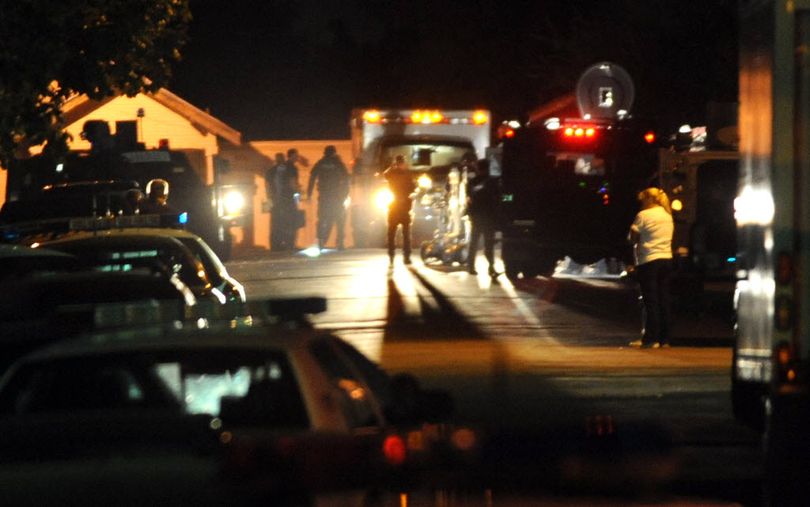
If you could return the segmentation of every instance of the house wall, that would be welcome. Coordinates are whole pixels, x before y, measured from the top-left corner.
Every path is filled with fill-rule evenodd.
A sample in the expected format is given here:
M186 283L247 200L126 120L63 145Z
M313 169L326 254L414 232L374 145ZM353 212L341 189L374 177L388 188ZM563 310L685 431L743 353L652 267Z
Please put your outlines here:
M347 167L351 172L351 140L288 140L280 141L270 140L249 142L240 147L226 147L220 152L219 157L228 161L231 170L220 178L225 184L248 184L254 187L252 202L253 211L250 222L234 231L236 244L247 247L269 248L270 226L270 213L262 210L262 204L267 201L264 174L267 169L272 166L276 153L286 153L289 148L296 148L308 164L299 163L299 183L304 195L312 167L323 155L324 148L328 145L334 145ZM317 190L315 190L311 201L302 201L300 208L304 210L306 215L306 226L298 231L297 246L304 248L317 244L316 230L317 212ZM352 246L352 236L350 222L347 218L346 229L346 246ZM326 245L335 245L335 231Z
M184 150L200 150L204 155L204 166L194 167L208 184L213 183L214 167L213 157L219 152L217 135L197 128L184 117L145 94L139 94L134 97L117 97L99 107L79 120L67 126L66 131L70 134L69 149L74 150L90 150L90 142L81 139L80 135L85 122L89 120L102 120L107 121L113 134L115 134L115 121L138 121L138 140L143 143L147 149L158 148L161 139L169 139L171 149ZM138 112L143 109L143 117L138 118Z

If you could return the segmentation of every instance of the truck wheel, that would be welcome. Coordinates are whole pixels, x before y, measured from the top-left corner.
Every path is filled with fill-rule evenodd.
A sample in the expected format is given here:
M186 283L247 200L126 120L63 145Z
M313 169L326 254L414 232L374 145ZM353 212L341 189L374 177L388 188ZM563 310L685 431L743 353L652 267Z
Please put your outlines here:
M549 277L553 276L557 263L557 256L551 255L545 255L547 256L538 257L531 268L531 278L540 275L545 277ZM524 277L528 277L525 272L524 273Z
M810 401L805 393L775 396L771 401L771 406L768 411L764 438L765 450L765 504L777 506L786 505L806 505L807 492L806 477L810 470L810 459L807 454L810 450L810 438L807 434L805 423L810 415Z

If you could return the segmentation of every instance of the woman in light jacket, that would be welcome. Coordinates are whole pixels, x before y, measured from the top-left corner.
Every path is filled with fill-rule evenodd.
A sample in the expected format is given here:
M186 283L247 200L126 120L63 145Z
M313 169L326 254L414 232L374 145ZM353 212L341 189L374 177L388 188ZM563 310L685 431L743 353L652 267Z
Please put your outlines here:
M635 245L636 273L640 286L644 310L643 314L644 326L642 339L631 342L630 346L648 348L670 347L670 279L672 268L672 241L674 226L669 199L663 190L652 187L641 191L638 196L641 208L631 225L628 240Z

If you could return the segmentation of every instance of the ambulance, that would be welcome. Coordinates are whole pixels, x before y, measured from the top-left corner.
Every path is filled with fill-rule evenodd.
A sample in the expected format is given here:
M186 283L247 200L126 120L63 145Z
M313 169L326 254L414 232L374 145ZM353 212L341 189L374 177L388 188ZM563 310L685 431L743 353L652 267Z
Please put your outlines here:
M384 246L385 238L387 209L393 197L382 174L399 154L404 157L417 185L414 197L412 234L414 249L440 231L459 226L463 214L464 203L456 197L458 189L447 189L449 177L457 188L465 181L462 164L465 157L485 158L491 140L491 116L489 110L393 109L357 109L352 112L350 124L353 155L354 160L350 198L350 213L355 245L361 247Z

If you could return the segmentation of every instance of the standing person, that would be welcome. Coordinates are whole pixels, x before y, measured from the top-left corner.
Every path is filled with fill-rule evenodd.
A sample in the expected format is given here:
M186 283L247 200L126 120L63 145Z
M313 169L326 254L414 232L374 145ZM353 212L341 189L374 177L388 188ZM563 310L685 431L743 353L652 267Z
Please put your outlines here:
M345 214L344 202L348 196L349 188L349 175L346 167L337 152L335 146L330 145L325 148L323 157L315 164L308 180L307 193L307 199L311 199L316 180L318 185L318 208L317 233L319 249L323 249L330 235L333 225L336 225L336 243L339 250L344 249Z
M476 275L475 264L479 241L483 238L484 246L484 253L489 266L488 271L490 277L494 278L499 275L494 266L494 254L495 234L497 226L496 216L499 198L498 180L489 175L489 160L482 159L473 164L469 165L467 169L473 173L468 175L467 188L467 213L471 222L471 234L467 264L468 273Z
M124 200L124 207L123 214L128 215L141 214L140 208L144 200L144 195L139 188L132 188L125 193Z
M415 183L402 155L397 155L393 165L384 171L384 176L388 183L390 191L393 195L393 201L389 204L388 215L387 244L390 265L394 262L396 243L396 233L398 226L402 226L403 248L403 260L405 264L411 264L411 237L410 233L412 200L411 195L416 187Z
M279 165L275 171L273 177L274 196L273 201L273 235L276 241L271 246L272 251L291 251L295 249L295 242L298 228L303 225L300 220L300 211L298 207L298 200L300 196L300 187L298 179L298 170L296 163L299 159L298 151L292 148L287 151L287 159L285 163Z
M265 173L265 181L266 195L269 202L269 210L271 214L270 233L270 246L271 250L278 250L281 241L279 233L282 229L281 223L278 219L278 214L274 208L277 201L277 188L275 182L276 175L280 167L284 165L286 161L284 153L275 153L275 163L267 169Z
M641 209L635 218L631 226L628 239L635 245L636 273L642 294L644 327L642 338L631 342L629 346L647 348L670 347L670 278L672 266L672 239L674 226L669 199L663 190L652 187L641 191L638 196Z

